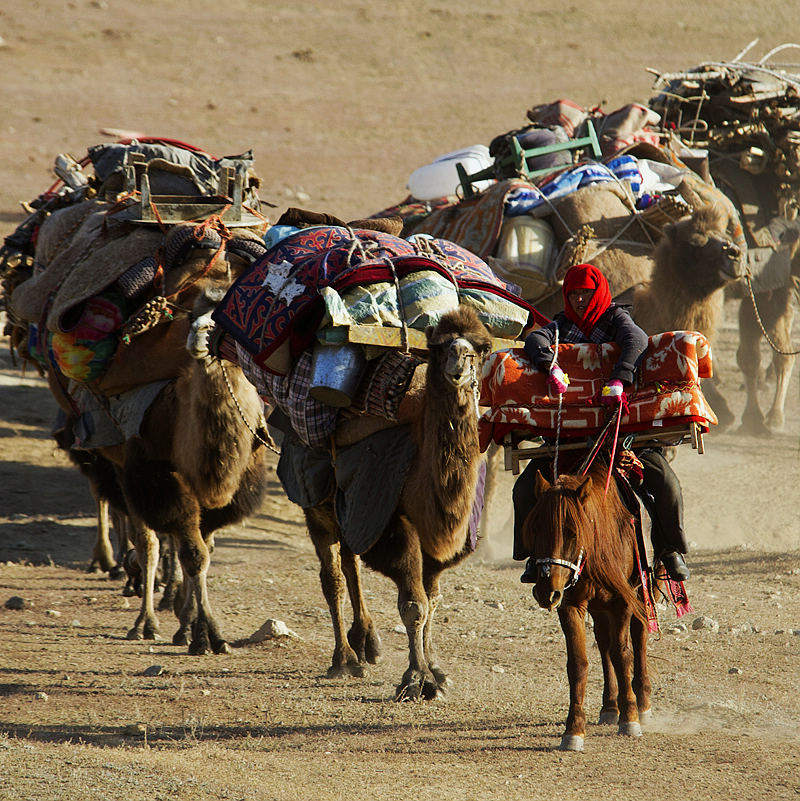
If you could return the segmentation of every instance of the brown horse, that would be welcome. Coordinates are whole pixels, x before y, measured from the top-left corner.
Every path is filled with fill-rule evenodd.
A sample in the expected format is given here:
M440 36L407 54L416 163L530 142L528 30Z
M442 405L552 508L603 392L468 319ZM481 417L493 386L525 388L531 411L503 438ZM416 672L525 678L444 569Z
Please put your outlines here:
M599 723L618 723L620 734L641 736L640 720L649 717L651 687L646 664L647 627L644 605L636 588L640 582L636 551L637 543L631 514L622 501L614 481L604 491L608 467L596 458L586 475L561 474L552 485L538 471L535 486L536 504L525 520L523 535L525 544L536 561L539 574L532 593L541 607L558 612L567 647L567 670L570 687L570 707L560 747L564 750L582 751L586 726L584 699L588 670L585 629L586 610L593 618L595 638L602 658L604 681L603 703Z

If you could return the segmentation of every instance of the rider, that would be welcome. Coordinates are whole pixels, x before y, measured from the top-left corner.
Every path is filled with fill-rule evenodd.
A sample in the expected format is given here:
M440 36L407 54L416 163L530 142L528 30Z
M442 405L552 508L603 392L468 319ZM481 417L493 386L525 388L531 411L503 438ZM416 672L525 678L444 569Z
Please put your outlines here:
M549 324L531 333L525 341L524 349L537 368L548 373L548 384L559 395L566 390L567 380L562 370L554 363L552 346L556 343L596 343L615 342L621 347L621 353L601 394L601 404L612 406L625 402L624 386L632 384L635 372L648 344L648 335L635 324L628 311L612 302L609 285L602 273L591 264L579 264L568 269L563 282L564 311L557 314ZM680 581L688 579L690 574L683 557L688 548L683 528L683 501L680 482L665 458L662 447L650 447L636 451L643 468L642 486L637 490L651 516L651 537L654 555L664 566L670 578ZM513 491L514 515L514 560L522 560L529 556L522 542L521 533L523 522L533 506L533 494L536 472L543 467L543 459L531 460L515 483ZM536 583L536 569L533 559L529 559L520 580L524 583Z

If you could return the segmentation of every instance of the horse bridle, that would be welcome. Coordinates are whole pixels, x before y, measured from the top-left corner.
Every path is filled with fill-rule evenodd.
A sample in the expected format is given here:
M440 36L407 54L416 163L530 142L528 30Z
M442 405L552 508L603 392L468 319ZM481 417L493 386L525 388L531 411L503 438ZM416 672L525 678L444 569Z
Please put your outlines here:
M569 589L575 585L579 579L583 568L585 565L585 553L582 547L575 563L566 560L551 557L536 559L535 562L541 577L550 577L550 567L554 565L565 567L571 570L572 574L569 582L565 585L564 590Z

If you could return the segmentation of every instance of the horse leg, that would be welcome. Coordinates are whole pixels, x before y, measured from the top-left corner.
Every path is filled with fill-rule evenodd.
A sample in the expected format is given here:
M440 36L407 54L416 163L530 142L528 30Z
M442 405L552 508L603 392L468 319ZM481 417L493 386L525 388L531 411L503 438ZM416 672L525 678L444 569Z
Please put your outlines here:
M155 583L159 557L159 539L155 532L138 519L132 518L131 523L134 545L138 562L141 572L141 601L140 612L133 626L126 635L128 640L153 639L160 639L159 625L155 614L154 603Z
M570 690L570 703L565 732L561 738L560 750L583 751L586 728L586 718L584 702L588 671L588 660L586 651L585 622L586 608L585 604L575 606L562 603L558 608L558 615L565 638L567 654L567 671Z
M350 644L346 633L343 609L346 589L346 581L342 571L342 559L339 533L331 502L326 502L321 506L305 510L307 527L320 562L320 580L323 594L327 602L334 632L334 649L331 666L328 671L328 677L336 677L346 674L360 677L364 675L364 670L357 654Z
M620 710L619 733L632 736L641 736L641 726L638 719L637 699L632 687L633 655L630 636L632 612L631 608L622 601L613 603L609 614L611 649L611 660L617 675L618 691L618 705Z
M590 612L594 623L594 633L601 659L604 679L602 705L598 722L602 725L616 725L619 720L619 711L617 698L618 694L618 687L616 675L610 656L610 637L608 615L605 611Z
M339 551L342 571L345 577L353 613L353 623L347 634L347 640L358 656L359 663L378 664L381 659L381 641L365 603L361 578L361 561L359 557L351 552L345 544L341 543Z
M633 673L632 688L636 696L639 719L641 723L648 723L652 716L650 699L652 690L647 664L647 650L648 634L646 625L636 616L632 616L630 626L630 634L633 651Z

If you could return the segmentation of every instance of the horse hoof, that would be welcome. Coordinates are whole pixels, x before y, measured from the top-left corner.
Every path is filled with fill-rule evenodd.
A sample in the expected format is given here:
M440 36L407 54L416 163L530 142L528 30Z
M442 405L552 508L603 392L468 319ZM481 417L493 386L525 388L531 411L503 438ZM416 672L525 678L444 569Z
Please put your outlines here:
M622 735L637 737L641 737L642 733L641 724L637 721L633 721L629 722L620 722L618 729L618 733Z
M584 749L584 737L579 735L569 735L565 734L562 737L559 749L565 751L582 752Z
M614 711L608 710L610 711L601 711L598 722L599 725L616 725L619 721L619 713Z
M647 708L649 709L639 711L639 721L643 724L647 724L651 722L653 717L652 708Z

